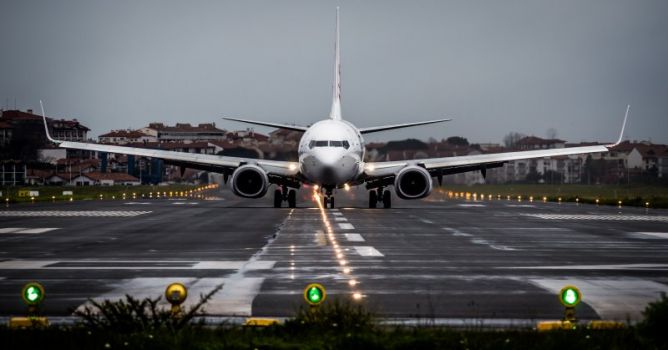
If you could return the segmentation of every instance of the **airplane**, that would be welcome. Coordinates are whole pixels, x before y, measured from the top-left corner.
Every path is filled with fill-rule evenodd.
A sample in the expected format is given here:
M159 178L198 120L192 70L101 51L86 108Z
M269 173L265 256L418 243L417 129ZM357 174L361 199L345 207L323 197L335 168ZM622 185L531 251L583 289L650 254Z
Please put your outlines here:
M296 208L296 191L303 184L308 184L321 193L323 207L335 208L334 195L335 190L365 184L369 194L369 208L376 208L381 202L384 208L391 208L391 192L387 188L392 187L399 198L410 200L429 196L434 186L433 177L441 184L444 175L473 171L480 171L484 178L488 169L500 167L506 162L516 160L591 153L604 153L621 142L631 106L627 106L619 138L615 144L524 151L409 160L374 162L364 162L365 150L363 135L383 131L444 122L452 119L442 119L360 128L343 119L341 113L341 83L339 10L337 6L335 41L335 66L332 103L329 118L316 122L308 127L228 117L222 119L303 132L298 148L298 162L282 161L187 153L163 150L56 140L50 136L43 105L40 101L47 139L63 148L131 155L161 159L167 164L223 174L225 183L229 182L234 194L247 198L262 198L274 184L274 207L280 208L285 201L290 208Z

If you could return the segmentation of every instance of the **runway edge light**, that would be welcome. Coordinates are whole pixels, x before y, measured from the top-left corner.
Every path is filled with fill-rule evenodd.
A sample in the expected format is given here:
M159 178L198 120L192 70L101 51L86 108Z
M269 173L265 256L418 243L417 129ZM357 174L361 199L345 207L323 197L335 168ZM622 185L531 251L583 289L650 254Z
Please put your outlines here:
M324 287L320 284L316 283L308 284L304 290L303 296L305 300L309 305L313 306L317 306L321 304L325 301L326 297L326 291Z
M8 324L10 328L45 327L49 325L48 319L45 317L37 317L38 309L40 304L43 300L45 295L44 287L40 284L36 282L30 282L23 286L21 294L22 299L28 306L28 317L10 317Z
M172 317L177 317L181 315L182 311L180 305L186 300L187 296L187 289L184 284L177 282L168 285L165 291L165 297L168 302L172 305L171 311Z

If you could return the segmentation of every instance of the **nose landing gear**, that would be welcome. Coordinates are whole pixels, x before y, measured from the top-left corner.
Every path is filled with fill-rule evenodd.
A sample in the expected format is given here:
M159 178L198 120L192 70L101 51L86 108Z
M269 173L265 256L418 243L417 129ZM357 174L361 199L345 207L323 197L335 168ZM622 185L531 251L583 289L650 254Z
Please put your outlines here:
M323 203L323 207L326 209L328 206L329 203L329 208L332 209L335 207L334 203L333 188L329 187L326 188L324 188Z
M288 190L287 186L282 186L282 189L276 189L274 192L274 207L279 209L282 205L282 201L287 201L289 208L296 208L296 191L292 189Z
M385 190L381 187L376 190L371 190L369 193L369 208L376 208L378 203L382 202L384 208L391 208L391 193L389 190Z

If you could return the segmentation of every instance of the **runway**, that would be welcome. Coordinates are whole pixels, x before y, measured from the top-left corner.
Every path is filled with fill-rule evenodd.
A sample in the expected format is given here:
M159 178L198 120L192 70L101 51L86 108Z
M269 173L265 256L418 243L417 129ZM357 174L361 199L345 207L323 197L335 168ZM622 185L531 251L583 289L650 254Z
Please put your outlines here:
M290 317L299 305L303 305L302 290L308 283L317 282L326 286L328 298L350 298L391 319L420 320L450 319L519 320L559 319L564 311L555 294L567 283L580 287L584 302L577 307L577 316L584 319L638 320L646 304L668 290L668 211L639 208L549 203L509 200L478 200L446 199L437 195L421 201L404 201L394 198L393 209L366 209L366 193L340 191L336 198L339 209L320 209L307 191L301 189L297 209L273 209L270 196L259 200L241 199L223 189L207 200L186 198L66 202L13 205L0 209L0 316L21 315L26 309L20 298L21 287L28 281L40 281L47 291L42 313L62 317L87 304L87 299L118 299L126 295L159 297L168 283L181 280L191 289L186 304L196 304L199 295L219 286L223 287L204 308L208 315Z

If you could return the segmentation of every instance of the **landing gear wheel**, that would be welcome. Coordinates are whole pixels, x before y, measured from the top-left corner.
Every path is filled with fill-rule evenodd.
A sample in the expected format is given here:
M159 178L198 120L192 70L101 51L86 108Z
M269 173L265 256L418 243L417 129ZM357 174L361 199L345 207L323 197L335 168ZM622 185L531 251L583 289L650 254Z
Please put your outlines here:
M328 203L328 198L327 196L323 196L323 208L326 209L327 209Z
M296 206L296 191L294 190L290 190L288 193L288 200L287 198L289 208L295 208Z
M383 201L384 208L391 208L391 193L389 190L385 190L383 193L382 201Z
M373 190L369 192L369 208L376 208L378 200L376 191L374 190Z
M280 208L283 200L282 197L282 192L278 189L277 188L274 192L274 208Z
M330 198L330 207L331 209L335 208L334 202L334 198L332 195Z

